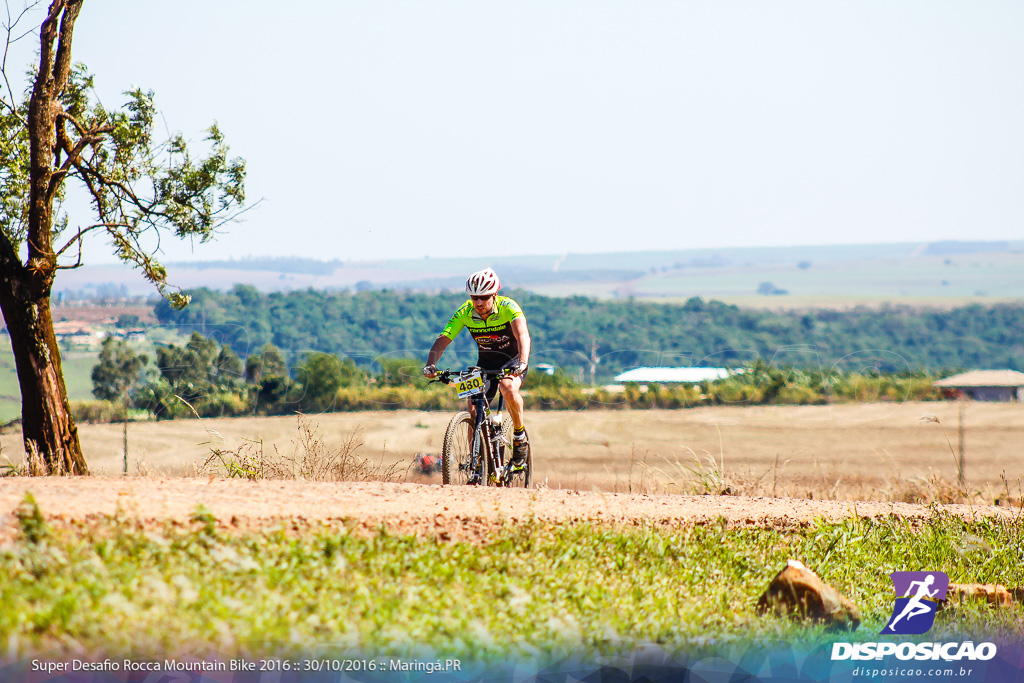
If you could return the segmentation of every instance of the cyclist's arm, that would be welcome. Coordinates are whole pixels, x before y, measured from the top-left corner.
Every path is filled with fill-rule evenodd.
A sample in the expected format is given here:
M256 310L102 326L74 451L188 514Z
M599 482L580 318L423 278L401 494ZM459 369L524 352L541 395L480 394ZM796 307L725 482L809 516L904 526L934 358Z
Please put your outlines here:
M518 342L520 361L525 364L529 364L529 358L531 350L531 340L525 316L515 317L511 322L512 330Z
M443 334L436 338L428 354L427 365L432 365L436 366L447 347L453 341Z

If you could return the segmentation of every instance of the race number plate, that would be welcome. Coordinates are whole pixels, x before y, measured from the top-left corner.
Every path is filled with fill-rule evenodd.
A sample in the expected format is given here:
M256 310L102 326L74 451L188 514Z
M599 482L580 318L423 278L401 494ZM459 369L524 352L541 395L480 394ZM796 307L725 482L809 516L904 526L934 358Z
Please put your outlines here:
M459 398L466 398L483 392L484 388L484 382L480 371L475 371L460 378L456 385Z

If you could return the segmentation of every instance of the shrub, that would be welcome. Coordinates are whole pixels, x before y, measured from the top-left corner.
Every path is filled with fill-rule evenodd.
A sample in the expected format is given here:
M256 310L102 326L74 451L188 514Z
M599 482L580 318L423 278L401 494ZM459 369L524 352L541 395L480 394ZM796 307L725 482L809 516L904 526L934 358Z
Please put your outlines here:
M793 386L787 385L780 390L776 398L775 403L787 405L798 405L821 404L825 402L825 396L820 392L806 386Z
M228 392L220 392L202 397L192 405L200 417L229 417L247 414L251 411L248 402L236 394Z
M115 401L99 400L95 401L71 401L72 415L75 421L81 423L104 423L119 422L125 420L127 413L123 402Z

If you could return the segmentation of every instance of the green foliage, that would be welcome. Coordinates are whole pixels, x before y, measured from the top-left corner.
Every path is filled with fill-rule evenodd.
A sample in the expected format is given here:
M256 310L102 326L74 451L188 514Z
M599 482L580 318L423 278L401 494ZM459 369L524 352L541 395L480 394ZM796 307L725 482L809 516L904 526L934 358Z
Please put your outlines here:
M937 400L942 398L942 392L931 385L936 377L920 374L905 376L834 372L829 375L755 364L749 371L723 380L695 385L648 385L626 384L619 392L603 389L593 390L571 385L534 387L531 374L524 385L526 407L533 409L581 410L586 409L677 409L710 405L815 404L882 401Z
M531 368L529 372L527 381L532 389L548 389L571 388L579 386L578 382L571 376L561 368L556 368L552 375Z
M245 398L235 393L221 391L205 395L194 402L193 407L200 416L207 417L228 417L244 415L250 412L249 405Z
M33 545L37 545L48 536L48 528L37 503L32 493L27 491L22 502L14 512L14 516L18 520L19 530L23 539Z
M260 414L276 414L288 411L289 406L288 399L295 389L295 382L290 378L286 360L277 347L268 343L258 352L245 359L245 379L251 386L251 400L254 411Z
M266 415L287 412L289 407L288 402L289 397L295 389L295 384L288 376L270 376L260 379L254 389L253 401L255 412Z
M247 357L245 361L245 370L244 375L247 382L258 383L265 377L288 377L288 369L286 361L279 348L273 344L269 343L264 345L260 351Z
M219 345L215 340L203 336L197 332L193 332L186 344L180 347L173 345L157 348L157 363L160 373L176 394L187 400L191 401L218 391L234 389L241 385L242 367L240 359L227 345Z
M32 33L39 36L38 62L21 94L13 90L5 52L0 83L0 270L0 299L7 314L12 345L27 362L19 364L23 406L23 434L27 450L38 454L48 472L64 471L74 474L88 473L69 408L63 378L44 382L42 369L51 364L55 348L52 321L39 310L48 303L57 269L80 264L84 235L94 231L103 231L116 256L137 269L179 308L189 300L181 291L169 293L166 272L155 257L162 236L172 235L202 242L212 238L218 225L232 218L244 201L245 162L229 158L226 140L214 124L207 133L208 154L195 156L179 133L162 142L153 135L157 116L152 93L137 88L125 93L127 101L121 109L108 110L95 96L93 77L83 65L72 63L73 34L82 2L53 2L38 31L15 26L30 13L28 5L8 17L6 46ZM106 398L127 381L116 376L129 370L114 361L97 375L96 396ZM71 233L65 206L87 207Z
M303 412L371 410L452 410L460 404L451 388L425 382L418 358L378 358L379 373L371 376L359 368L353 359L322 352L309 352L295 369L294 380L278 348L270 343L242 363L228 347L194 331L185 345L157 348L159 373L134 393L134 407L152 411L158 419L198 416L276 415ZM936 377L920 372L897 374L848 372L836 369L826 372L790 367L776 367L758 359L724 380L693 385L628 385L620 390L583 387L561 369L550 375L533 371L524 382L524 398L528 409L578 410L593 409L677 409L713 405L808 404L942 399L942 393L931 385ZM106 401L72 404L76 418L88 421L108 421L125 418L124 410ZM108 350L122 348L111 341Z
M597 341L598 382L606 382L624 369L640 366L703 366L740 367L760 360L770 367L793 367L815 372L902 373L970 367L1002 367L1024 371L1024 304L974 305L948 310L889 307L843 311L777 312L750 309L694 298L681 305L627 301L597 301L583 297L553 298L518 291L509 293L524 307L533 341L531 363L550 362L572 377L582 370L589 380L591 344ZM453 311L466 299L462 294L419 294L383 291L351 294L310 290L262 294L237 287L226 294L204 289L192 291L193 306L178 312L162 301L154 311L161 323L216 331L241 354L272 340L292 361L310 350L346 356L369 369L378 358L395 354L425 359L427 349ZM473 343L464 332L444 356L450 367L472 363L477 358ZM757 388L771 393L770 380L766 376Z
M464 405L464 401L458 400L454 391L439 384L426 387L401 386L397 387L347 387L339 389L335 397L335 410L342 411L373 410L455 410Z
M30 192L29 191L30 161L29 139L27 134L14 135L7 132L20 130L25 132L24 120L14 107L0 106L0 130L5 131L0 137L0 231L9 238L13 246L18 247L23 241L27 226L27 218ZM27 111L27 102L23 108Z
M108 401L123 399L126 393L137 387L142 378L142 372L148 361L148 357L137 353L126 341L109 336L103 341L99 357L99 363L92 369L93 394L98 399Z
M171 419L191 416L191 412L186 404L175 393L175 389L164 376L159 376L140 388L136 402L137 407L149 411L158 419Z
M551 524L530 520L492 530L480 544L380 533L368 536L337 527L284 523L280 529L228 535L208 509L196 508L189 527L170 525L156 531L110 518L97 518L90 526L43 529L23 519L21 539L0 549L0 632L8 634L9 657L22 660L45 653L52 657L81 647L98 656L164 657L187 651L261 657L316 652L331 656L365 652L380 656L422 657L426 653L476 660L606 655L655 641L668 651L700 655L708 642L735 641L740 645L809 642L831 638L821 627L755 611L757 598L789 558L798 558L857 604L865 620L859 632L841 634L845 641L875 639L893 610L890 571L940 567L956 582L1024 584L1020 525L1001 519L965 521L938 513L921 523L889 518L824 522L788 530L729 528L722 522L688 526L620 528L587 524ZM937 640L1015 636L1024 614L1020 605L998 610L986 608L941 611L929 636Z
M314 352L307 355L297 369L298 380L301 385L298 389L298 403L303 410L310 412L317 412L334 408L338 390L355 382L362 375L351 360L341 361L336 355Z
M128 411L123 401L119 400L113 401L100 400L96 401L71 401L71 408L72 415L76 423L107 423L124 421L128 416Z
M186 344L179 346L172 344L165 347L157 347L157 364L159 374L139 389L135 405L152 412L159 418L184 417L195 411L201 416L226 416L248 414L249 410L248 387L243 383L243 363L230 347L221 344L194 331Z
M216 227L231 218L244 202L245 161L230 157L225 137L215 124L205 132L206 153L197 156L180 133L159 139L154 129L158 116L153 93L137 88L124 92L125 102L121 108L109 110L92 98L94 77L83 64L75 64L59 101L68 117L59 127L58 142L66 152L76 148L58 185L60 198L69 180L87 192L94 210L94 224L82 230L102 229L107 233L117 257L134 265L177 306L188 302L183 293L167 293L167 271L141 243L144 233L172 233L177 237L206 241L213 238ZM28 92L23 102L0 108L0 121L6 133L0 144L0 229L15 248L24 240L28 227L29 174ZM68 224L66 215L55 219L56 234ZM81 233L66 243L72 247Z
M414 386L422 379L423 360L412 358L380 358L376 361L380 367L380 372L377 376L376 382L379 386L390 387Z

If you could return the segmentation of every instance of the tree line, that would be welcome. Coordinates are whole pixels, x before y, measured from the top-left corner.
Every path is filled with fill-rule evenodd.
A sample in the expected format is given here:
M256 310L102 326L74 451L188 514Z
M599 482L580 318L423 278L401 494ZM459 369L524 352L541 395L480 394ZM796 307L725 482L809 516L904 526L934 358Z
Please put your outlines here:
M535 351L530 363L549 363L582 381L606 382L623 370L640 366L707 366L738 367L760 360L777 367L892 373L919 371L937 373L969 368L1001 368L1024 370L1024 304L972 305L946 310L899 306L794 312L763 311L693 298L681 305L635 301L600 301L584 297L553 298L522 291L512 291L527 315ZM427 294L390 291L330 292L311 290L264 293L244 284L225 292L202 289L191 291L192 305L179 311L163 300L155 306L159 323L216 337L244 357L270 343L278 347L291 364L313 351L338 355L369 371L381 356L421 358L452 312L466 299L462 293ZM476 355L465 333L455 343L445 361L471 363Z
M454 410L461 404L452 389L423 379L420 358L378 358L375 371L362 370L352 359L317 351L308 353L292 367L279 348L270 343L243 359L229 347L194 331L184 344L157 347L153 364L124 340L109 336L103 343L98 363L92 371L93 392L98 401L75 404L75 419L102 422L126 419L131 411L142 411L159 419L282 414L363 410ZM807 404L940 399L944 394L931 385L936 377L920 372L894 374L776 367L757 359L723 380L689 385L658 386L588 387L563 371L535 373L526 379L524 397L528 408L570 410L603 409L674 409L713 405Z

